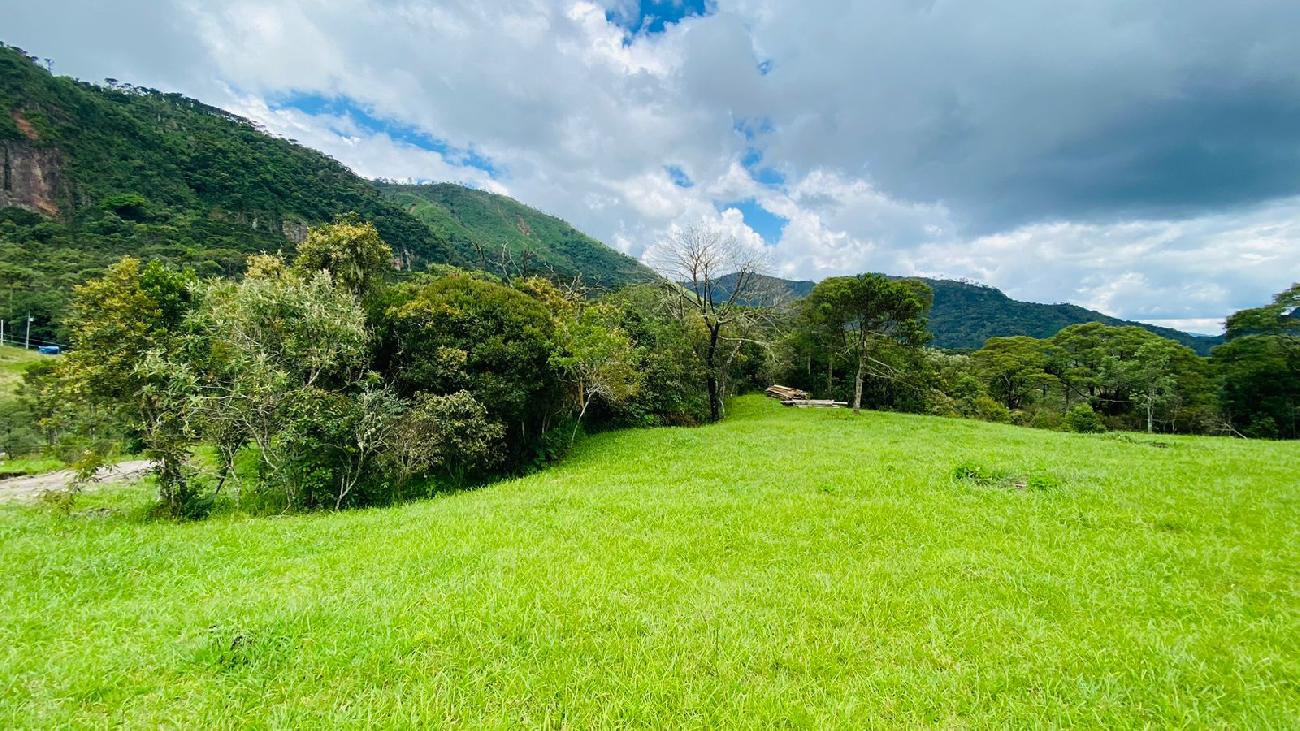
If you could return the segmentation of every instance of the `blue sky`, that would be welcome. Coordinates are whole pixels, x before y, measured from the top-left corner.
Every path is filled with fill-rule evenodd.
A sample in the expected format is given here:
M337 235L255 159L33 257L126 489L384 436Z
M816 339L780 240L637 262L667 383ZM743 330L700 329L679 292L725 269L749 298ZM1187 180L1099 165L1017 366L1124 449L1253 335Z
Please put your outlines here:
M606 19L633 34L650 33L662 33L668 25L677 23L685 18L704 16L709 13L711 4L705 0L653 0L648 2L620 3L606 11Z
M490 160L471 149L457 149L446 141L416 127L391 118L376 116L375 112L347 96L328 96L313 92L289 91L268 96L269 105L274 109L291 109L315 117L337 117L354 125L366 134L385 135L394 140L425 151L436 153L452 164L479 169L495 178L502 173ZM333 128L343 134L352 132L346 126Z
M705 223L767 252L777 275L806 279L868 271L975 279L1029 301L1072 301L1112 315L1205 331L1235 309L1260 304L1300 276L1300 43L1300 2L1276 0L1231 4L1213 0L1098 0L1058 3L1010 0L984 2L729 0L636 3L625 0L441 0L431 3L372 0L124 0L112 4L49 0L7 8L0 39L54 60L55 71L87 79L114 78L195 97L245 116L340 160L365 177L452 181L500 192L556 215L629 255L644 257L676 227Z

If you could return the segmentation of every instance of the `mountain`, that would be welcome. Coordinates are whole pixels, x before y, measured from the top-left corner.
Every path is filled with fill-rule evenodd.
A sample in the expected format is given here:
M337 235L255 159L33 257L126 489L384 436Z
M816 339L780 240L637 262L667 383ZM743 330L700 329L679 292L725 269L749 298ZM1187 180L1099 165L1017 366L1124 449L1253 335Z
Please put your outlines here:
M1173 329L1119 319L1072 304L1046 304L1013 300L994 287L961 281L918 278L930 286L935 297L928 321L934 345L945 349L968 350L978 349L991 337L1025 335L1040 338L1050 337L1069 325L1091 322L1120 326L1138 326L1187 346L1205 356L1213 347L1223 342L1223 337L1190 334ZM767 277L767 285L782 288L793 298L802 298L812 291L815 282ZM734 274L718 279L719 293L729 293L734 285Z
M297 143L270 135L256 123L194 99L108 80L102 86L53 75L21 50L0 44L0 319L11 321L33 316L33 338L58 339L58 325L72 286L96 274L125 254L194 268L201 274L237 273L249 252L292 251L309 227L351 210L373 223L408 268L418 269L435 262L474 267L485 263L475 246L497 253L505 243L516 267L567 278L581 274L585 282L612 286L652 275L640 265L559 221L507 198L453 186L382 186L360 177L339 162Z
M507 268L544 273L565 281L579 276L586 284L612 289L633 282L655 280L657 275L639 262L582 233L563 220L540 212L508 197L449 183L417 185L381 183L379 188L387 200L426 225L437 239L448 243L454 257L468 265L490 270Z

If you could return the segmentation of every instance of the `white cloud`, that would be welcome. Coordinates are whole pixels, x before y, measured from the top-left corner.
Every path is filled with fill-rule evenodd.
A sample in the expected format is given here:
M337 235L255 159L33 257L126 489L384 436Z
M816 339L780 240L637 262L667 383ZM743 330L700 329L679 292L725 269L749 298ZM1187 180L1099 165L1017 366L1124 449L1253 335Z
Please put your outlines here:
M1286 0L1265 0L1245 8L1198 0L1108 0L1065 6L998 0L991 5L892 0L824 9L778 0L720 0L714 14L669 25L664 33L629 36L606 17L608 2L532 0L411 2L406 0L121 2L109 10L77 0L47 0L7 12L5 40L54 58L57 70L88 78L108 76L186 93L263 122L272 130L330 154L365 176L456 181L514 195L637 257L675 226L705 219L758 246L759 237L728 202L751 199L789 222L768 249L779 274L807 279L866 270L978 279L1025 299L1078 302L1127 318L1211 321L1236 308L1256 304L1300 277L1300 200L1290 196L1300 135L1277 111L1300 99L1300 47L1290 41L1300 6ZM351 99L373 114L486 157L501 171L495 179L458 157L422 149L345 117L276 107L271 101L293 92ZM752 146L786 181L764 185L742 163ZM680 188L664 168L684 169L694 185Z

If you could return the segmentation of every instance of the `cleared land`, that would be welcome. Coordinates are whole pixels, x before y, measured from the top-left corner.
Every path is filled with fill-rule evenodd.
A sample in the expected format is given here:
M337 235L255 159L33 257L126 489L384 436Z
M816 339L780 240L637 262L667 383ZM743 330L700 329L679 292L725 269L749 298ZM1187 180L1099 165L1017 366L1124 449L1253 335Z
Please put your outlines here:
M22 378L23 373L29 365L43 358L47 358L51 356L42 356L31 350L25 350L21 348L0 345L0 402L12 396Z
M1286 727L1300 717L1300 444L1197 438L1060 434L974 422L892 414L786 409L758 397L738 400L728 421L708 428L625 431L589 438L563 465L529 477L392 509L278 518L222 517L191 524L147 522L145 487L109 489L85 498L86 513L64 516L36 506L0 506L0 727L103 725L218 727L243 725L684 726L1042 725Z

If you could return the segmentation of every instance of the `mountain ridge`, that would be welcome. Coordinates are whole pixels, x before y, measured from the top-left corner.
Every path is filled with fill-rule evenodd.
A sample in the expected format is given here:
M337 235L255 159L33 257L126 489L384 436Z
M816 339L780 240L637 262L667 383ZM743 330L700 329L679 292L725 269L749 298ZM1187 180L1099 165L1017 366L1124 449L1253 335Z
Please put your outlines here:
M993 286L956 280L888 275L897 279L918 279L930 286L935 296L928 322L934 345L950 350L974 350L980 348L988 338L1021 335L1042 338L1050 337L1069 325L1093 321L1118 326L1137 326L1187 346L1201 355L1207 355L1213 347L1223 342L1223 337L1188 333L1178 330L1114 317L1070 303L1049 304L1015 300ZM777 277L765 277L768 286L782 287L792 299L799 299L811 292L816 283L810 280L788 280ZM719 292L730 293L736 275L730 274L718 279Z
M567 221L541 211L511 197L453 183L404 184L380 181L376 185L385 198L425 224L435 236L447 243L456 258L478 268L506 275L512 267L518 272L549 274L558 279L581 279L586 284L606 289L630 283L655 280L659 276L635 259L583 233Z

